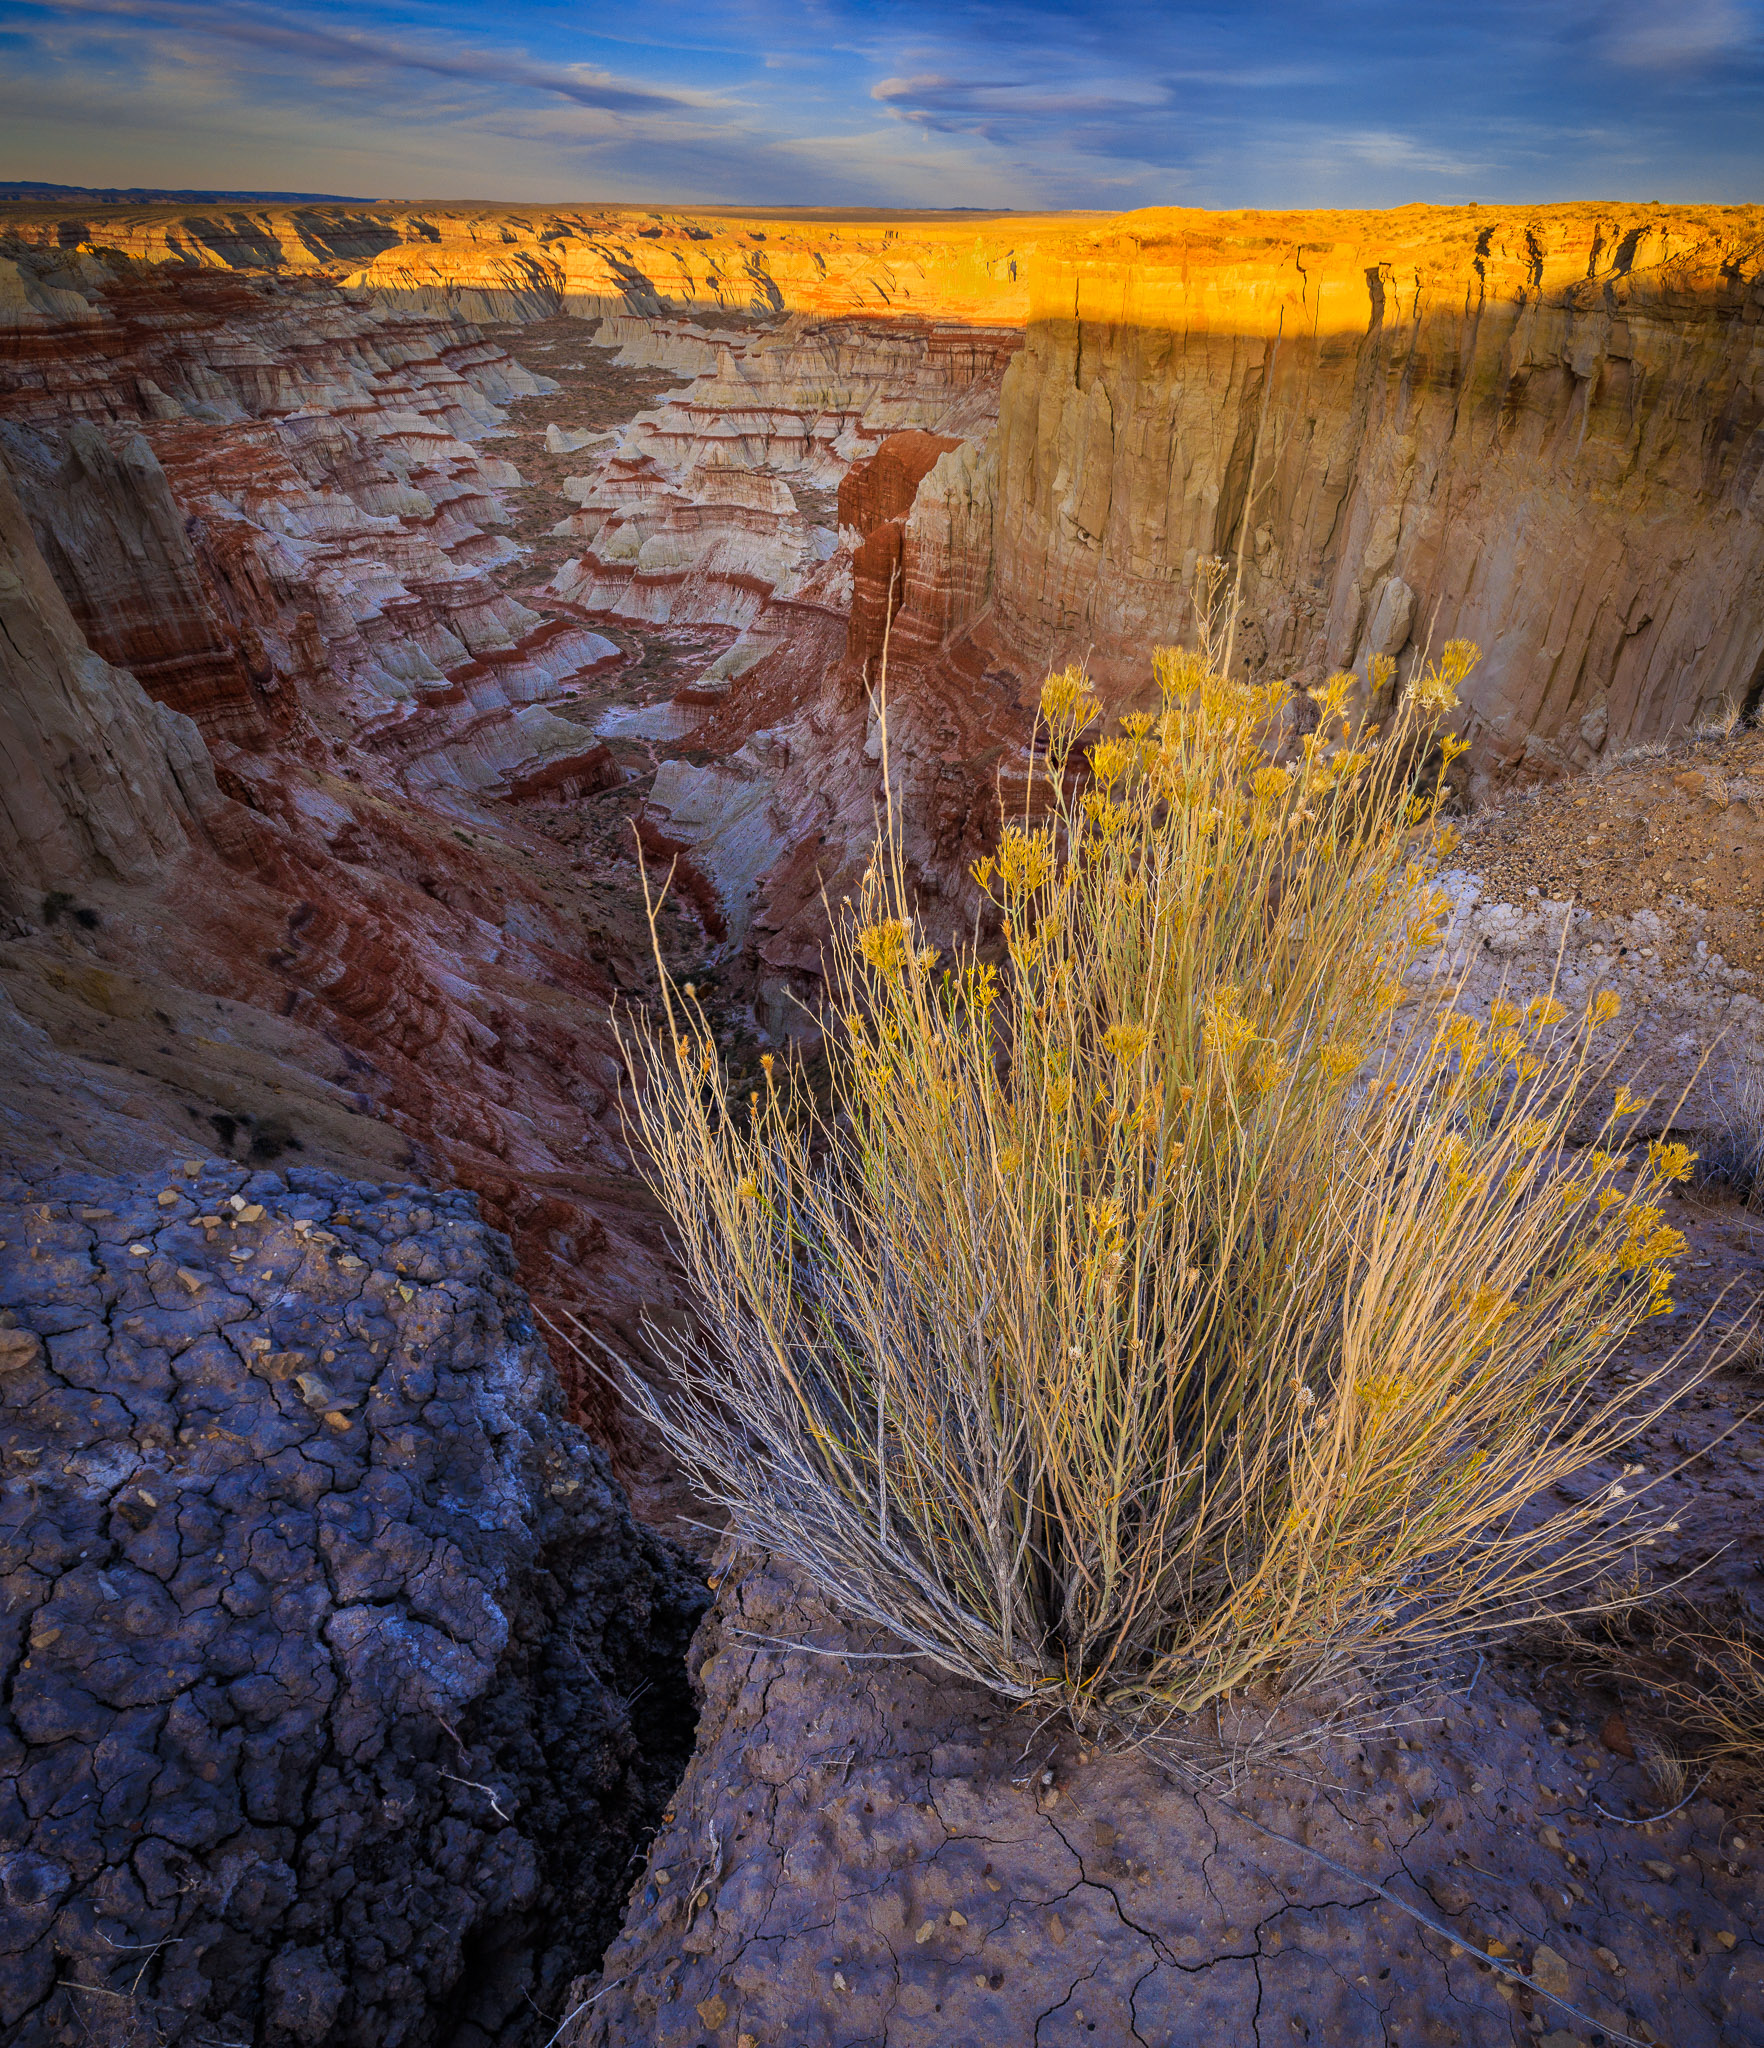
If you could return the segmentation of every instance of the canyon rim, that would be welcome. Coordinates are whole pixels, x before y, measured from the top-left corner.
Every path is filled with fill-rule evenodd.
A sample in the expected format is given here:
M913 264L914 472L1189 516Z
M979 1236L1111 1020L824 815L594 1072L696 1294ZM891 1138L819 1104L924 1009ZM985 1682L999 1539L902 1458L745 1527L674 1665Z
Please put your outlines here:
M1326 1720L1308 1757L1181 1779L903 1659L773 1560L722 1537L660 1445L584 1360L608 1352L656 1380L697 1317L628 1144L629 1033L668 973L693 984L741 1094L771 1059L819 1059L828 928L868 867L886 797L928 934L946 944L982 910L976 874L1032 774L1043 675L1083 662L1110 718L1149 704L1151 649L1194 640L1196 574L1219 559L1239 595L1238 672L1303 694L1346 670L1369 702L1455 639L1476 642L1449 797L1461 829L1439 944L1473 1006L1620 986L1635 1064L1706 1171L1672 1206L1688 1243L1675 1310L1607 1366L1617 1392L1674 1350L1697 1391L1585 1475L1585 1494L1646 1475L1673 1518L1637 1572L1680 1580L1740 1639L1764 1631L1756 1184L1764 1184L1764 207L1414 205L1384 212L1063 214L61 199L0 202L0 1395L6 1598L0 1737L0 2029L20 2043L769 2044L1638 2041L1707 2048L1764 2042L1764 1916L1755 1775L1677 1741L1672 1673L1565 1636L1444 1661L1382 1718Z

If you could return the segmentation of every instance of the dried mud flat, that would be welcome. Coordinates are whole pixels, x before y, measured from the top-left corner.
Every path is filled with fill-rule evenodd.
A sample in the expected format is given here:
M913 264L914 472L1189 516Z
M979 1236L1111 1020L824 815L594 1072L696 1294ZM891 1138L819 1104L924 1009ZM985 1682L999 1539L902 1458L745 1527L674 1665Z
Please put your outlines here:
M612 1924L619 1878L688 1754L692 1721L679 1659L707 1595L672 1547L635 1522L601 1452L566 1422L504 1239L481 1223L472 1197L198 1159L170 1174L0 1173L0 1680L0 2039L33 2044L345 2044L510 2043L533 2035L533 1993L549 2001Z

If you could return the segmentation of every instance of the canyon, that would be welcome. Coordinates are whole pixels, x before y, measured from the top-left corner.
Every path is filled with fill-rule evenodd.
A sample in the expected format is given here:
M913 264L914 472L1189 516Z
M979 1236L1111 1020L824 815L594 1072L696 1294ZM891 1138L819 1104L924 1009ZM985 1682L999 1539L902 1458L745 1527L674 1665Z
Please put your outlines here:
M83 2040L75 1982L121 1992L99 1940L175 1944L150 1979L168 2040L226 2021L265 2041L401 2039L541 2041L620 1920L630 1859L726 1863L743 1748L782 1758L825 1704L748 1651L694 1655L705 1732L677 1817L659 1818L690 1742L683 1651L718 1537L582 1356L598 1345L653 1371L647 1327L690 1318L619 1117L660 957L701 991L739 1087L777 1050L815 1058L824 937L893 802L931 933L947 938L977 914L971 868L1032 776L1035 695L1046 669L1084 660L1112 712L1146 701L1150 648L1192 635L1196 573L1216 557L1241 597L1240 666L1304 688L1475 639L1454 800L1470 821L1447 942L1485 1004L1499 979L1624 973L1642 1056L1708 1129L1764 1054L1764 765L1743 729L1764 698L1764 208L1409 208L1389 214L873 215L663 207L0 206L0 1157L6 1166L8 1673L59 1672L60 1694L0 1725L0 1765L32 1816L6 1839L30 1932L0 1984L0 2023ZM185 1681L63 1713L116 1652L95 1572L139 1571L142 1615L259 1599L131 1548L140 1487L174 1489L225 1559L282 1516L276 1628L178 1636ZM766 2007L745 1946L774 1938L751 1891L681 1929L690 1966L667 1980L671 1924L640 1871L624 1950L633 1980L582 2039L737 2039L735 1991ZM204 1885L276 1866L205 1920L170 1876L131 1892L131 1810L86 1841L51 1822L62 1779L104 1740L140 1775L185 1773ZM435 1941L390 1954L322 1860L293 1850L324 1771L326 1800L397 1806L361 1855L434 1891L480 1860ZM879 1923L831 1948L781 1946L803 1983L757 2038L820 2039L822 1979L869 1941L876 1989L892 1934ZM407 1446L439 1430L512 1533L487 1550L455 1473L402 1472ZM239 1503L240 1444L271 1434L287 1468L280 1506ZM287 1739L306 1763L252 1810L236 1749ZM789 1812L754 1849L756 1871L828 1853L815 1816ZM257 1288L217 1320L235 1194L268 1213L231 1280ZM432 1546L470 1559L472 1614L413 1587ZM737 1572L706 1645L745 1601L773 1628L798 1594ZM844 1713L836 1739L927 1710L913 1683ZM893 1751L866 1766L891 1802L946 1797ZM1009 1777L969 1758L960 1797L1005 1827ZM306 1632L328 1644L283 1702L257 1684ZM147 1389L129 1426L90 1407L118 1373ZM573 1793L542 1752L554 1741L602 1759ZM652 1648L605 1631L620 1606L656 1610ZM387 1526L408 1532L384 1586L360 1558ZM347 1388L316 1325L358 1320ZM489 1829L486 1782L540 1818ZM361 1603L400 1610L369 1656ZM339 1463L312 1483L305 1444L336 1441ZM966 1984L943 1935L917 1961ZM1006 2003L1043 1997L1029 1949ZM418 1382L439 1356L461 1384L443 1398ZM1144 1938L1173 1995L1168 1932Z

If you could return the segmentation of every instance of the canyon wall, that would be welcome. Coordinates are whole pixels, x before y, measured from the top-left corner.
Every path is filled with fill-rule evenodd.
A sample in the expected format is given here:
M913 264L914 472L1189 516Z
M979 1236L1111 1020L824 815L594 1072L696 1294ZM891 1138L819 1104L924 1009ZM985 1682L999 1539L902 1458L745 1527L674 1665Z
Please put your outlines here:
M642 982L649 945L633 871L629 903L588 875L548 870L549 841L518 818L521 793L538 792L540 819L610 774L604 745L568 712L570 684L621 664L619 648L572 617L536 612L503 585L525 552L503 533L518 469L491 449L509 402L552 389L460 320L347 299L327 277L162 272L88 253L18 297L29 317L0 332L0 741L8 774L0 800L0 1027L15 1064L0 1133L35 1157L136 1159L156 1141L266 1161L288 1151L351 1170L425 1172L477 1190L543 1298L579 1307L665 1292L649 1230L633 1217L623 1152L607 1123L621 1069L606 1018L616 991Z
M1142 670L1146 642L1181 631L1196 557L1242 555L1246 658L1309 678L1464 635L1483 646L1470 729L1490 765L1583 763L1607 746L1656 737L1729 697L1743 703L1764 687L1764 216L1756 209L1410 209L1383 216L1136 216L1046 252L1037 270L1026 349L1007 377L998 440L991 631L1035 666L1093 649L1117 673Z
M551 1412L534 1324L567 1310L639 1363L648 1322L691 1326L622 1130L626 1036L657 988L651 940L704 1005L738 1091L759 1084L762 1049L813 1038L825 925L872 851L885 757L928 932L944 940L972 917L968 869L1023 786L1043 666L1086 657L1117 706L1144 687L1149 646L1186 633L1194 568L1220 554L1243 579L1242 657L1300 682L1467 632L1487 649L1465 717L1483 782L1554 777L1759 694L1764 653L1764 213L1757 209L1414 209L1386 216L869 217L636 208L0 208L0 1447L15 1619L0 1735L7 1883L24 1935L0 1960L0 2019L87 2039L86 2003L147 1993L167 2037L355 2042L512 2039L596 1956L651 1816L663 1827L580 2039L693 2041L728 2025L833 2040L852 2020L926 2039L1055 2023L1072 2037L1239 2012L1262 1971L1298 2013L1360 2009L1320 1962L1369 1927L1299 1871L1286 1905L1244 1875L1215 1920L1122 1918L1120 1884L1158 1890L1158 1854L1116 1818L1062 1848L1051 1814L1145 1809L1167 1842L1214 1837L1156 1785L1066 1754L1027 1792L1021 1743L969 1740L983 1704L793 1676L766 1645L705 1637L703 1754L672 1809L663 1802L687 1740L679 1654L700 1594L679 1559L636 1530L600 1459ZM1757 1048L1763 767L1759 735L1545 789L1470 822L1451 926L1476 1008L1502 975L1624 988L1639 1047L1674 1079L1716 1038L1734 1071ZM1415 1853L1462 1860L1431 1828L1437 1798L1509 1897L1531 1897L1538 1865L1479 1799L1482 1729L1428 1781ZM551 1362L650 1521L699 1510L563 1343ZM733 1575L725 1613L791 1637L820 1627L788 1588ZM855 1917L838 1903L880 1832L898 1878ZM1629 2019L1685 2011L1684 1989L1631 1962ZM1405 2030L1463 1989L1448 1969L1402 1989ZM1633 1899L1611 1895L1598 1937L1639 1958ZM1696 1898L1692 1941L1730 1917L1725 1884ZM1662 1867L1624 1830L1616 1887ZM1529 1811L1559 1796L1507 1749ZM1299 1952L1260 1933L1302 1899ZM907 1756L867 1736L918 1722Z
M197 1126L275 1128L291 1089L303 1143L441 1173L477 1190L543 1297L601 1310L667 1293L654 1224L630 1201L611 1010L649 974L636 844L676 869L675 957L723 962L734 1016L775 1040L815 981L826 917L867 857L881 788L876 688L888 632L890 758L916 876L951 930L971 908L963 876L1023 773L1036 681L1046 665L1086 657L1116 704L1144 687L1149 646L1187 633L1196 563L1222 553L1243 576L1242 657L1300 682L1465 633L1485 647L1465 717L1482 781L1581 766L1758 695L1764 647L1764 213L1755 208L1414 208L1387 215L872 216L623 207L0 207L0 447L19 498L9 548L47 625L14 686L12 838L20 1013L82 1059L115 1037L121 1014L78 1025L61 982L91 953L135 1035L130 1063ZM224 1004L237 1051L177 1065L150 1028L159 1013L201 1041L201 1004ZM51 925L37 892L84 890L88 928Z
M241 270L332 281L429 315L528 318L564 311L626 323L790 316L779 369L800 407L811 354L839 355L828 321L888 322L917 375L976 329L1015 330L1026 342L1006 384L989 469L964 460L933 481L905 559L918 562L920 639L938 641L983 618L996 645L1026 669L1085 653L1123 690L1142 674L1146 645L1185 631L1195 561L1242 552L1246 658L1308 678L1463 633L1485 647L1471 721L1484 768L1550 771L1680 726L1727 696L1744 703L1764 682L1764 441L1764 217L1757 208L1575 206L1408 208L1383 215L888 216L622 208L111 208L101 218L22 207L0 209L0 227L27 256L11 311L20 336L44 333L70 296L63 276L97 250L210 278ZM702 406L726 421L779 402L758 350L718 351L714 324L673 342L673 362L703 374ZM695 436L690 417L659 423L654 452ZM829 375L829 415L853 410Z
M152 880L185 850L202 814L219 801L212 765L191 720L148 697L133 676L108 664L88 646L36 544L4 461L0 458L0 910L20 911L28 897L103 877L120 881Z

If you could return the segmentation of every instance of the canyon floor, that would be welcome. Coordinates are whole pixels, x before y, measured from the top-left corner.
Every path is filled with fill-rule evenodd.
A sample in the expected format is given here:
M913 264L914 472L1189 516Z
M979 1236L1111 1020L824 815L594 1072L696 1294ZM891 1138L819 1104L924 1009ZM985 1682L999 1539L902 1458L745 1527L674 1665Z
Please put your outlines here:
M1420 520L1423 419L1392 458L1361 375L1341 428L1365 459L1332 527L1289 465L1259 488L1242 427L1277 363L1259 341L1153 346L1150 319L1049 314L1029 287L1084 310L1121 271L1106 225L786 221L729 215L196 221L147 208L84 225L4 208L0 436L7 912L0 934L0 1439L6 1690L0 1710L0 2026L20 2042L787 2048L866 2043L1639 2043L1764 2044L1764 1785L1669 1690L1708 1676L1655 1650L1654 1613L1764 1640L1764 1395L1755 1111L1764 1043L1764 766L1751 502L1737 397L1697 461L1638 426L1656 497L1549 598L1558 669L1538 675L1492 512L1455 557ZM1620 1387L1669 1350L1686 1397L1583 1484L1623 1479L1672 1511L1611 1614L1410 1675L1370 1711L1332 1700L1270 1714L1292 1751L1273 1763L1247 1738L1258 1704L1166 1751L1080 1743L854 1634L773 1561L734 1551L564 1335L575 1326L654 1374L648 1327L692 1320L619 1120L628 1044L657 993L648 902L669 971L700 988L739 1086L765 1053L816 1057L820 945L874 838L883 631L896 792L933 934L973 917L968 867L1030 769L1029 716L1043 666L1092 646L1112 710L1145 691L1148 606L1176 639L1198 530L1147 503L1148 474L1246 555L1262 673L1414 653L1428 604L1493 605L1443 951L1475 1009L1502 991L1621 989L1633 1064L1705 1169L1672 1218L1690 1240L1673 1310L1609 1368ZM1764 304L1750 211L1638 225L1629 241L1565 208L1521 264L1517 226L1458 222L1449 262L1515 278L1521 355L1486 473L1518 474L1535 413L1561 490L1530 539L1542 564L1565 505L1622 496L1595 459L1619 359L1644 389L1650 319L1700 362L1759 324L1701 325L1704 290ZM1557 329L1597 316L1609 362L1575 388L1582 438L1558 430ZM1366 348L1435 360L1373 301ZM1338 348L1320 321L1308 418L1327 414ZM1169 253L1142 223L1128 297ZM1338 222L1336 264L1363 299L1369 272ZM1424 223L1363 233L1413 254ZM1196 227L1201 261L1248 230Z

